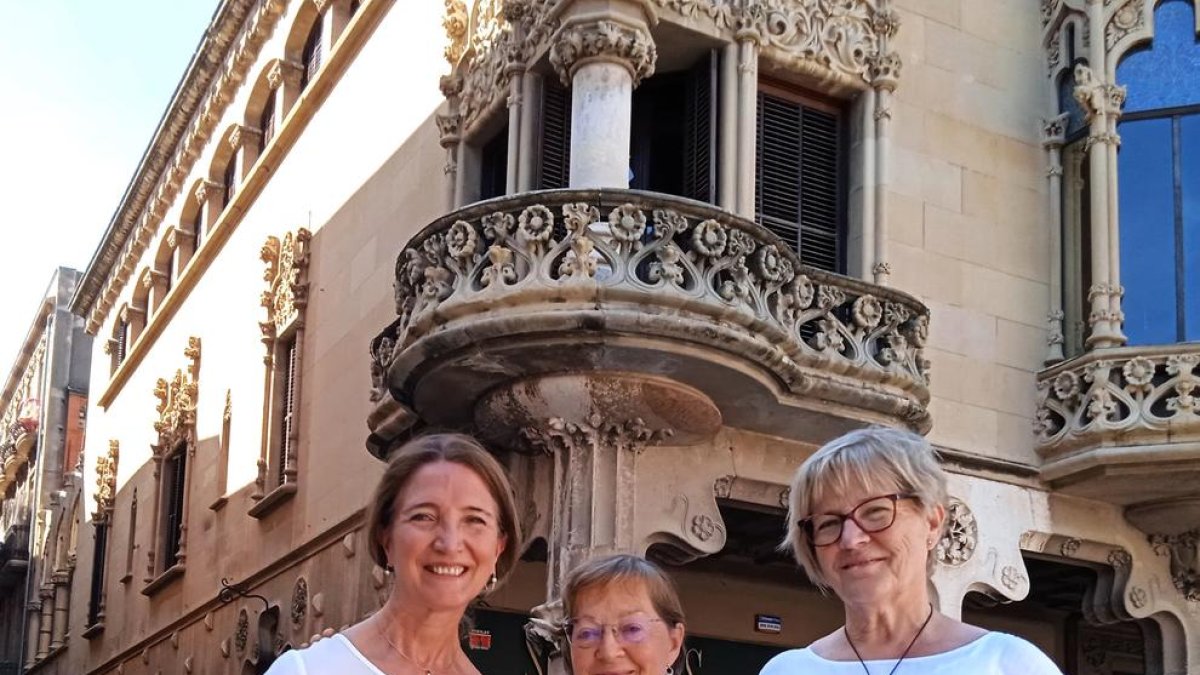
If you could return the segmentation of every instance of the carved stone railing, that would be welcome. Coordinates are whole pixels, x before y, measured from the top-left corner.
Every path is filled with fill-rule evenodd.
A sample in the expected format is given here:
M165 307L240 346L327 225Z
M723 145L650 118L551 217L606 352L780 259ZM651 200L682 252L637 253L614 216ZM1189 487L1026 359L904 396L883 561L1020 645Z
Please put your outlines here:
M1147 533L1170 535L1195 528L1200 519L1200 344L1186 344L1099 349L1042 371L1038 376L1038 402L1034 425L1037 451L1046 459L1041 469L1042 478L1056 490L1123 506L1126 519Z
M928 364L922 353L928 330L928 310L916 300L897 291L805 267L773 234L753 223L706 204L661 194L621 190L561 190L527 193L474 204L440 218L411 239L397 259L395 290L397 319L371 343L373 401L391 398L411 406L415 383L431 371L431 361L453 353L477 352L472 373L516 377L526 372L480 347L489 340L511 341L518 336L551 335L594 342L644 340L690 352L677 357L655 356L641 368L659 374L699 350L750 367L780 395L840 407L859 420L901 423L924 432L929 426ZM543 370L599 368L580 356L555 366L556 357L563 349L542 347L535 356ZM615 364L638 370L633 361Z
M1038 376L1038 402L1035 425L1038 449L1044 456L1051 458L1089 447L1200 442L1200 344L1181 344L1158 347L1133 347L1097 350L1043 371Z

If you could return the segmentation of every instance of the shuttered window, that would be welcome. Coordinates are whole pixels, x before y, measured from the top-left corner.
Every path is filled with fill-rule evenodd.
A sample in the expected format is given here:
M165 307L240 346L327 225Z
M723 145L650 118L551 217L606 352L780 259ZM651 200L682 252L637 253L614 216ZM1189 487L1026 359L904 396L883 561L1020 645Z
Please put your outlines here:
M118 366L124 361L127 353L129 336L129 322L123 319L118 321L116 334L115 357L115 361Z
M842 120L838 113L812 106L785 96L759 91L755 199L757 221L798 251L803 263L825 270L838 272L843 270L841 238L844 202Z
M167 256L163 272L164 276L164 283L163 298L159 299L158 304L161 305L162 300L172 289L176 274L175 263L175 255L173 250L167 252Z
M163 504L164 510L164 519L163 572L178 564L178 554L182 534L181 530L185 505L184 501L186 470L186 446L181 444L165 459Z
M261 131L259 151L260 155L270 141L273 137L275 130L275 109L276 91L269 92L262 111L259 118L259 127Z
M322 29L323 21L321 17L317 16L306 40L302 53L303 70L301 84L301 90L305 89L321 66L322 54Z
M87 621L87 626L93 626L103 620L103 589L107 558L109 522L105 521L95 522L95 546L93 554L92 569Z
M279 425L280 445L277 484L282 485L286 479L286 469L290 462L294 462L294 436L297 413L298 393L296 389L296 376L299 355L295 335L283 345L282 386L281 412Z
M537 189L559 189L568 187L569 181L571 131L571 91L552 78L546 78L542 90L539 172L537 183Z
M688 70L658 75L643 82L633 93L630 158L632 175L631 187L712 202L715 196L715 170L716 140L714 136L715 61L707 55Z

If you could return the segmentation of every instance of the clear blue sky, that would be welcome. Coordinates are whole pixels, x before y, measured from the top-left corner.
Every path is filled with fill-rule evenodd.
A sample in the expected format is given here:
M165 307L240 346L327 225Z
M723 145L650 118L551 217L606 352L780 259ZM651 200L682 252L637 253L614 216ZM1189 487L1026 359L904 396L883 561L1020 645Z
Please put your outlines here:
M0 45L0 203L0 296L4 309L0 323L0 381L6 377L54 269L59 265L85 269L217 5L217 0L0 0L0 14L6 19Z

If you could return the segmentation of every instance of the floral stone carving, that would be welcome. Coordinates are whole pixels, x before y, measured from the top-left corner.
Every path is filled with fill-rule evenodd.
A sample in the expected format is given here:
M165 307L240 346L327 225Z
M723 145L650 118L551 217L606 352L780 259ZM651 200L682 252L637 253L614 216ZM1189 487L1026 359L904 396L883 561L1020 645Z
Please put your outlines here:
M265 339L275 339L294 322L301 317L307 304L308 290L307 269L309 261L308 243L311 239L311 232L301 227L295 233L287 232L282 241L273 236L269 237L261 249L260 257L266 265L263 277L269 288L261 294L261 303L267 312L267 321L259 323Z
M978 527L973 513L965 503L957 499L950 498L947 510L947 520L944 534L936 546L935 553L937 559L942 565L957 566L965 563L973 556L978 540Z

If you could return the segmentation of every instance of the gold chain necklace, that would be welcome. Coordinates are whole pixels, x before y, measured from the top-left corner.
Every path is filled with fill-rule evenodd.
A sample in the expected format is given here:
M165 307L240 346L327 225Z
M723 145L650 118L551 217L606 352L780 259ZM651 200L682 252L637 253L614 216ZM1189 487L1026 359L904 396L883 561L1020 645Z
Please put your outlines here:
M415 666L424 671L424 675L434 675L432 669L428 666L422 664L410 657L398 647L382 629L376 626L376 630L393 651L401 657L405 661Z
M907 656L927 626L931 619L933 614L933 608L930 602L929 610L929 614L911 641L889 673L889 675L893 675ZM870 671L850 637L848 630L845 626L843 628L846 639L851 647L867 675L871 675ZM426 675L432 675L428 670Z

